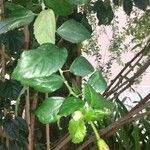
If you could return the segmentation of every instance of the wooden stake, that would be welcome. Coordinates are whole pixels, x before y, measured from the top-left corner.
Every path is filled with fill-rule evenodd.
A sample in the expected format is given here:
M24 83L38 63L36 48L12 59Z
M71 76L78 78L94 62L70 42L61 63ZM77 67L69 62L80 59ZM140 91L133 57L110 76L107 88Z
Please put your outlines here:
M46 140L47 150L50 150L50 127L48 123L46 126ZM46 93L45 96L45 98L48 98L48 93Z

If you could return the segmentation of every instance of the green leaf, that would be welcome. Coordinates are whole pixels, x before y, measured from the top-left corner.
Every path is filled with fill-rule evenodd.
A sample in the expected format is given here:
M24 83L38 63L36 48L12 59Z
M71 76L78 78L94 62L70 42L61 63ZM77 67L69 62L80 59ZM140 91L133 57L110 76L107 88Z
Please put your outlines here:
M39 44L47 43L51 43L55 44L55 39L56 25L55 16L53 10L49 9L48 10L44 10L40 12L40 13L36 19L34 23L34 31L35 37L37 40Z
M61 116L65 116L65 117L71 114L77 110L78 110L83 107L84 107L85 103L85 102L80 99L79 99L75 97L69 97L67 98L66 98L60 108L59 115Z
M123 144L124 149L129 150L130 149L130 145L131 141L130 142L131 138L130 140L129 135L130 134L131 134L131 131L129 131L130 128L127 129L129 130L126 130L126 129L122 127L119 131L118 129L118 132L117 132L119 136L119 137L121 140L122 146ZM127 126L129 127L129 125ZM131 136L131 135L130 135L130 136Z
M80 23L87 29L89 29L87 30L91 33L90 34L93 32L92 29L91 24L90 26L88 19L87 20L87 16L85 12L78 12L80 13L73 14L72 17L73 19Z
M15 55L19 55L21 52L22 47L24 43L24 35L22 31L14 30L8 32L4 34L1 34L0 37L0 42L2 42L6 47L6 49L10 54Z
M104 1L104 2L101 0L99 0L95 2L93 9L96 14L97 12L97 16L99 23L99 25L103 24L105 25L109 25L114 17L114 14L111 6L109 2L108 1Z
M119 6L120 2L120 0L113 0L114 5Z
M103 24L107 24L107 15L106 11L107 11L105 7L104 2L101 0L99 0L95 2L93 9L96 14L97 12L97 17L99 21L99 25Z
M122 101L118 99L116 99L117 107L118 109L117 113L118 113L122 116L124 116L128 114L128 110L124 104L123 101L125 101L126 97L122 100Z
M12 14L10 18L6 18L0 21L0 34L5 33L16 28L18 28L24 25L28 24L33 21L33 20L35 16L35 14L33 12L22 7L22 8L12 11Z
M86 4L91 1L89 0L68 0L69 3L77 5Z
M70 4L70 2L69 4L67 0L44 0L45 5L49 8L55 10L53 11L57 14L55 15L66 16L72 13L73 11L73 5Z
M77 95L81 94L81 90L79 86L80 86L77 82L77 81L73 79L72 81L72 85L71 85L73 92Z
M73 143L79 143L83 141L85 136L86 136L86 127L84 121L82 120L74 121L76 120L72 119L69 121L69 126L68 130L69 128L69 133Z
M136 150L141 150L140 137L139 133L139 129L137 125L134 125L134 127L132 133L134 140L134 146Z
M49 98L48 98L42 102L44 103L41 104L41 106L39 106L35 113L35 114L38 118L41 123L46 124L56 122L59 118L60 116L58 114L60 107L62 104L64 100L64 98L62 97L51 97Z
M42 77L47 77L54 73L63 66L66 60L67 56L67 50L64 48L59 48L52 44L44 44L36 49L35 49L28 51L24 51L21 56L20 60L18 62L17 66L12 74L12 77L17 80L21 81L25 79L37 78Z
M147 6L147 0L133 0L136 7L140 8L138 9L146 10Z
M127 15L130 16L131 13L133 8L133 1L131 0L123 0L123 8Z
M9 14L9 15L13 13L10 13L13 12L16 10L24 9L24 7L17 3L9 2L8 1L4 3L4 7L8 10L10 11Z
M63 38L68 41L74 43L79 43L85 40L90 38L91 37L90 33L82 24L78 22L73 19L71 19L69 20L64 23L57 29L57 33Z
M98 94L89 84L84 84L83 93L84 97L89 105L91 107L96 109L105 110L112 110L113 108L113 104L105 99L102 95Z
M89 122L90 121L99 121L103 119L105 117L109 115L110 115L110 111L104 111L96 109L88 108L87 108L83 114L84 115L84 119Z
M18 99L17 98L22 88L21 83L20 85L17 81L11 80L5 80L5 82L0 81L0 97L12 100Z
M10 10L14 10L19 6L21 6L26 7L27 5L28 3L29 5L29 1L27 0L15 0L15 2L7 2L9 1L5 2L5 7Z
M100 92L101 93L106 90L107 86L107 84L105 80L100 71L96 70L90 77L88 81L88 85L89 84L93 87L95 91L99 93Z
M18 116L14 118L14 120L15 124L19 127L18 128L28 134L28 128L26 120Z
M23 85L32 87L37 90L41 92L47 93L48 92L53 92L60 88L63 84L63 80L59 75L53 74L51 76L45 77L36 78L26 79L22 80L21 82Z
M147 117L146 119L144 118L142 119L141 120L141 121L143 125L143 126L146 130L147 133L150 134L150 123Z
M69 71L78 76L79 76L83 77L93 72L94 70L93 66L92 66L88 60L82 56L78 57L73 61L73 63L71 65L69 70L71 70Z
M27 138L28 136L28 130L27 125L25 120L20 117L17 117L13 119L7 118L4 123L3 126L5 133L7 133L8 136L18 144L24 146L26 146L28 142Z

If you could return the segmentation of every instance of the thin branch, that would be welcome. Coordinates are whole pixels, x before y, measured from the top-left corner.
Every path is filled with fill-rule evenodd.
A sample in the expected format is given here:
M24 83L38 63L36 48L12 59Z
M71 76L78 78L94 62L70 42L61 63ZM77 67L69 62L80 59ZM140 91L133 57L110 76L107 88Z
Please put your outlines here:
M115 95L109 100L112 100L118 97L121 93L127 89L132 85L134 85L132 84L136 81L134 80L141 76L146 69L150 66L150 60L147 60L145 64L143 65L145 66L143 66L129 79L123 83L122 82L122 86L119 88L123 87L123 88L119 90L118 88L117 94L116 92ZM127 84L126 86L124 85Z
M126 64L125 66L119 73L111 82L109 86L107 88L103 94L103 96L107 97L111 95L110 94L114 93L113 89L117 88L115 87L118 86L118 81L119 83L118 79L119 81L121 77L122 79L123 75L122 74L129 68L127 67L131 67L130 66L136 59L142 55L142 56L146 54L149 50L150 46L150 40L147 41L148 45L147 45L138 53L133 57L135 58L131 58L133 59L127 63ZM138 64L138 61L142 60L139 58L137 62L132 66L136 67L134 66ZM128 69L131 71L132 69L132 67ZM115 85L112 89L112 87L115 83Z
M140 101L137 105L130 110L130 112L134 111L135 109L139 108L147 102L150 98L150 92L145 98Z
M77 95L76 95L70 86L67 80L66 80L62 70L60 69L59 68L59 72L64 81L64 83L68 89L69 90L69 94L74 96L77 97L79 96Z
M53 150L59 150L71 140L70 136L67 134L66 136L65 134L65 139L58 142Z
M117 84L119 85L116 85L113 89L109 91L105 97L107 97L107 98L113 94L116 93L121 93L126 89L132 85L139 76L143 74L144 71L148 68L150 64L150 60L147 60L144 65L140 68L139 67L139 71L138 69L136 73L135 72L133 76L129 78L125 81L124 82L119 84L119 81ZM121 76L120 78L125 78L125 76ZM122 87L127 86L124 88ZM119 92L117 91L120 90Z
M127 76L131 71L133 71L143 57L144 54L142 52L142 54L138 59L133 65L130 64L131 67L129 69L125 74L120 76L120 78L118 78L118 82L116 84L112 89L112 90L109 91L109 96L113 93L114 93L124 85L128 82L128 78L123 84L122 82Z
M123 125L129 122L133 117L134 116L144 109L150 105L150 102L149 102L147 103L146 103L140 107L136 109L135 110L130 112L125 116L121 118L117 121L113 123L104 129L102 129L101 134L102 135L108 136L107 135L107 134L111 135ZM150 95L148 95L149 100L150 99ZM147 100L147 95L144 99L146 98Z
M18 96L16 100L15 112L15 116L18 116L18 109L20 101L20 99L23 93L24 95L26 88L27 87L23 87Z
M1 73L1 78L2 82L5 82L5 71L6 63L4 53L5 55L5 45L1 44L1 62L2 66L1 70L2 68Z

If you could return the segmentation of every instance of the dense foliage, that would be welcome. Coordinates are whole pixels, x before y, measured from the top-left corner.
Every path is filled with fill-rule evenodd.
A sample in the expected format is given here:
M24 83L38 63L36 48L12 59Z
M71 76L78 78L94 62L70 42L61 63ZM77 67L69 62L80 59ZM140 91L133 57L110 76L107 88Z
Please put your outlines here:
M92 39L94 29L90 20L90 15L94 14L99 25L110 25L115 17L115 10L121 6L129 17L135 7L142 10L144 14L142 17L134 19L135 27L139 31L141 21L145 25L139 34L131 27L127 34L132 34L137 39L143 39L147 40L149 35L147 32L147 23L149 0L115 0L111 1L107 0L99 0L95 1L85 0L46 0L42 1L36 0L21 0L9 1L5 0L1 4L0 38L1 44L1 50L0 54L1 60L0 103L0 120L1 126L0 131L1 139L0 143L1 149L27 149L31 150L35 149L40 150L45 149L49 150L50 148L59 149L65 145L61 146L62 136L69 132L68 142L73 141L67 145L64 149L77 149L77 145L71 143L77 144L87 140L92 141L87 144L89 149L97 145L99 150L108 149L135 149L139 150L144 148L148 150L150 145L149 128L149 116L145 117L145 119L141 119L137 122L129 123L135 119L143 117L149 113L148 105L149 95L140 101L144 101L142 107L136 107L139 109L128 110L123 103L119 100L117 94L125 83L121 80L115 89L111 89L107 84L108 83L99 69L95 69L89 61L85 57L81 56L81 52L82 42L86 40ZM137 73L131 81L127 80L125 84L129 82L130 86L134 83L134 79L139 77L150 65L149 57L147 58L149 50L149 40L144 46L142 45L145 57L144 62L140 67L143 71ZM46 123L46 137L44 131L45 125ZM118 78L122 78L122 74L119 74ZM113 122L120 121L117 125ZM102 132L99 133L99 129L103 129ZM109 128L112 123L113 128ZM90 143L94 141L94 146ZM145 112L141 113L144 108ZM92 132L94 131L95 139ZM131 67L130 71L134 70ZM129 125L124 125L126 122ZM114 134L115 130L118 133ZM107 125L109 130L107 132Z

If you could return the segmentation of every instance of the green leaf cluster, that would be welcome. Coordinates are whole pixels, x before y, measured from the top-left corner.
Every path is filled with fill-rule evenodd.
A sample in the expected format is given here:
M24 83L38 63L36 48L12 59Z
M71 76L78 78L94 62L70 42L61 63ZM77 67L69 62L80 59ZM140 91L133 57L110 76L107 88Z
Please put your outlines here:
M33 50L23 52L19 61L12 75L13 78L21 82L25 86L30 86L41 92L53 92L60 88L64 82L65 83L69 91L73 96L70 96L66 98L60 97L51 97L46 99L42 103L37 109L35 113L39 120L41 122L45 124L52 123L58 121L62 117L66 117L72 114L74 118L70 120L69 125L69 131L73 142L76 143L82 142L86 134L86 128L85 124L91 121L101 121L105 117L109 115L112 111L113 107L112 103L103 98L103 96L97 93L95 90L101 91L105 89L107 85L103 77L99 71L95 71L92 65L82 56L78 57L74 60L70 66L69 71L75 75L83 77L90 76L88 80L84 85L83 92L83 100L73 93L72 89L66 81L62 70L60 75L54 74L59 70L60 70L66 61L67 57L67 50L64 48L59 48L51 43L46 43ZM73 128L74 125L77 128Z

